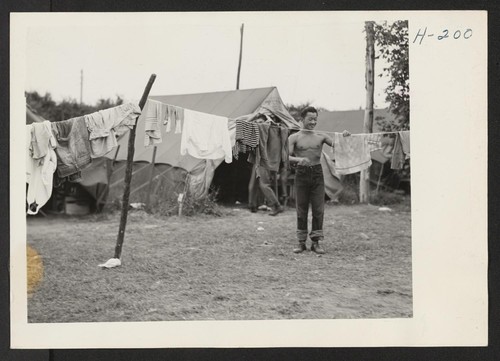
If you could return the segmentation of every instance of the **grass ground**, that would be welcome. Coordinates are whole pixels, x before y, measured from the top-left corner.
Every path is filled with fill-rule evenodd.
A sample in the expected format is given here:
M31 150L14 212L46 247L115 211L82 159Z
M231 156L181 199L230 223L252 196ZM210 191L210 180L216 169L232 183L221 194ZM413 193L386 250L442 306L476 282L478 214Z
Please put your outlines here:
M225 207L223 217L198 216L165 218L136 211L130 212L120 268L104 270L97 266L113 256L120 214L80 217L28 218L28 245L37 252L43 266L42 279L32 287L28 299L28 322L91 322L181 320L383 318L412 317L411 239L410 204L391 205L392 211L381 211L374 205L357 205L351 206L327 205L325 216L325 255L319 256L310 251L297 255L292 252L295 242L295 210L290 208L276 217L270 217L264 212L253 214L244 209Z

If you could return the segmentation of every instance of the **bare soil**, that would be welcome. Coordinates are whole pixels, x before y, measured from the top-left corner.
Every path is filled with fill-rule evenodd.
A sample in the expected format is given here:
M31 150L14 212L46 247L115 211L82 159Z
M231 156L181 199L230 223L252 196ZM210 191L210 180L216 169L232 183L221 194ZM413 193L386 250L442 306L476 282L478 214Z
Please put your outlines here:
M124 321L195 320L325 319L358 318L412 318L411 229L410 205L408 200L402 204L392 205L390 211L380 211L377 205L327 205L325 211L325 254L321 256L309 251L299 254L291 252L295 245L295 210L291 208L273 218L263 211L254 214L243 208L223 208L224 216L162 217L139 211L130 211L122 257L122 267L101 270L98 265L113 257L119 221L119 213L78 217L37 217L28 219L28 244L32 249L29 254L42 264L43 272L37 262L37 284L31 284L28 299L28 322L101 322Z

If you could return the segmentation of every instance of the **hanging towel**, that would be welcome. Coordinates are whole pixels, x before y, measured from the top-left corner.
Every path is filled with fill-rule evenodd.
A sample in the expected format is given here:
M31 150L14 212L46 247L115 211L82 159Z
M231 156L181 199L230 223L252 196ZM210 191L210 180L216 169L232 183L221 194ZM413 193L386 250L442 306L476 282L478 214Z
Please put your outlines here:
M345 137L340 133L335 133L334 149L335 159L335 170L340 175L344 175L358 172L366 169L372 164L371 159L371 151L382 148L381 140L383 135L379 133L361 134L356 134Z
M32 130L33 130L32 124L26 127L26 181L28 184L27 197L26 199L28 207L27 213L31 215L37 214L40 208L50 199L53 186L53 175L57 167L57 156L53 149L56 144L50 143L50 136L46 153L41 163L38 159L34 159L30 154ZM49 123L47 127L51 127Z
M162 136L160 128L160 121L162 118L161 114L162 112L162 103L152 100L148 100L148 104L146 106L146 110L144 124L145 127L144 144L145 147L158 144L162 142Z
M228 126L228 118L184 109L184 124L182 132L180 150L181 156L187 153L196 158L203 159L217 159L224 158L227 164L232 162L232 149L230 136Z

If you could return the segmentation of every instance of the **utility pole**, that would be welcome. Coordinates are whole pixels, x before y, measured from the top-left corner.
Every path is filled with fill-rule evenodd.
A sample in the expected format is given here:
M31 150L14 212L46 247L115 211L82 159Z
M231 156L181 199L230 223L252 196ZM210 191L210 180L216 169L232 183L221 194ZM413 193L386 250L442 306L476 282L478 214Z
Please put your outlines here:
M366 70L365 77L366 99L366 104L364 118L363 133L372 133L373 129L373 121L374 89L374 63L375 59L374 52L374 45L375 39L374 24L373 20L365 22L366 42ZM360 203L368 203L370 199L370 168L367 169L360 172Z
M241 26L240 31L240 44L239 61L238 65L237 78L236 88L238 91L239 87L240 76L242 57L243 37L244 27L244 22Z
M83 69L81 69L81 78L80 95L80 106L83 102L82 103L83 96Z

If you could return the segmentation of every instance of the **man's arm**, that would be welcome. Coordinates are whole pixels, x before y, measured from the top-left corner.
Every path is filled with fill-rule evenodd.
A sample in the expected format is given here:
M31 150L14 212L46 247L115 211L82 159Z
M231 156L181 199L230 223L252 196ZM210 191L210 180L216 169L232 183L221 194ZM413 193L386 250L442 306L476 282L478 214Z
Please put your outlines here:
M324 137L323 142L327 144L332 147L334 147L334 142L333 137L327 134L324 134ZM351 134L349 131L345 130L344 129L343 133L342 133L344 137L350 136Z

